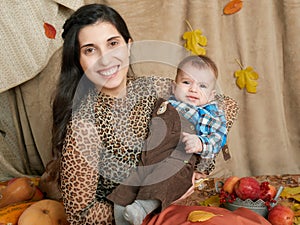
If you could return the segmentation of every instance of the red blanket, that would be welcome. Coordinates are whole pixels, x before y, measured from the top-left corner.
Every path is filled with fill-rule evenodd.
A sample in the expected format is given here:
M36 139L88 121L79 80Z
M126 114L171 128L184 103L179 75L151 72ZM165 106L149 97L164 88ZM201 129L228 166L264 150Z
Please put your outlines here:
M217 207L193 206L171 205L159 214L155 215L151 217L150 215L146 217L142 225L272 225L265 218L254 212L248 209L244 208L240 208L232 212L226 209ZM196 210L206 211L213 213L217 215L206 221L200 222L191 222L187 219L190 212L194 211Z

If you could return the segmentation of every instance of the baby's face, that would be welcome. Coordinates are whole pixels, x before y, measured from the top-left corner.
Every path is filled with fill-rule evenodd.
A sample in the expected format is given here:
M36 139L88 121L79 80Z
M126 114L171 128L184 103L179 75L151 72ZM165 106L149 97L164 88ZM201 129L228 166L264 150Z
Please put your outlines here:
M186 64L179 73L176 81L173 86L173 93L175 97L178 101L181 101L195 106L199 106L204 105L213 100L215 96L215 85L216 81L215 77L213 73L210 69L200 69L190 65Z

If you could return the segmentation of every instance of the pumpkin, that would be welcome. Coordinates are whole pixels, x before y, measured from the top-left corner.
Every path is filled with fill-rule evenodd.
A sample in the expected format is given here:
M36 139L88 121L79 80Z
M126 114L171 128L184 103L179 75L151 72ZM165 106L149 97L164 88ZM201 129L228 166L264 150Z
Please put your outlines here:
M10 183L1 191L0 196L0 208L16 203L29 200L30 199L34 196L36 190L36 186L35 185L31 179L27 177L20 177L15 179Z
M5 224L17 225L18 220L20 216L25 210L27 208L31 205L35 203L33 202L23 202L14 204L1 208L0 209L0 224Z
M8 185L1 184L0 185L0 194L7 186Z
M61 202L54 200L48 199L44 199L37 202L36 202L30 206L23 212L19 218L18 223L18 225L70 225L68 224L63 204Z

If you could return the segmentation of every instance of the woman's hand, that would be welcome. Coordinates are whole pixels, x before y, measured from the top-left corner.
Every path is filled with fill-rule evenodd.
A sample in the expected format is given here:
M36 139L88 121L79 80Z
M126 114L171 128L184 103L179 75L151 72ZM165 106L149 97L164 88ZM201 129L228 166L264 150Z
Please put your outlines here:
M182 133L183 137L182 141L185 145L185 151L188 153L198 153L202 151L202 143L198 136L194 134L190 134L185 132Z

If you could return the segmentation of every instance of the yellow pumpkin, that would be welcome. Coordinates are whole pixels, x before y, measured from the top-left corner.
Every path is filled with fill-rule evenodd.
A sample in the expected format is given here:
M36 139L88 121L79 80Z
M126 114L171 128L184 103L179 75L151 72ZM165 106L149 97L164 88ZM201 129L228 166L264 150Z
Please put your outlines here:
M47 199L43 199L35 203L30 206L23 212L19 218L18 223L18 225L70 225L68 224L63 204L61 202L54 200Z

